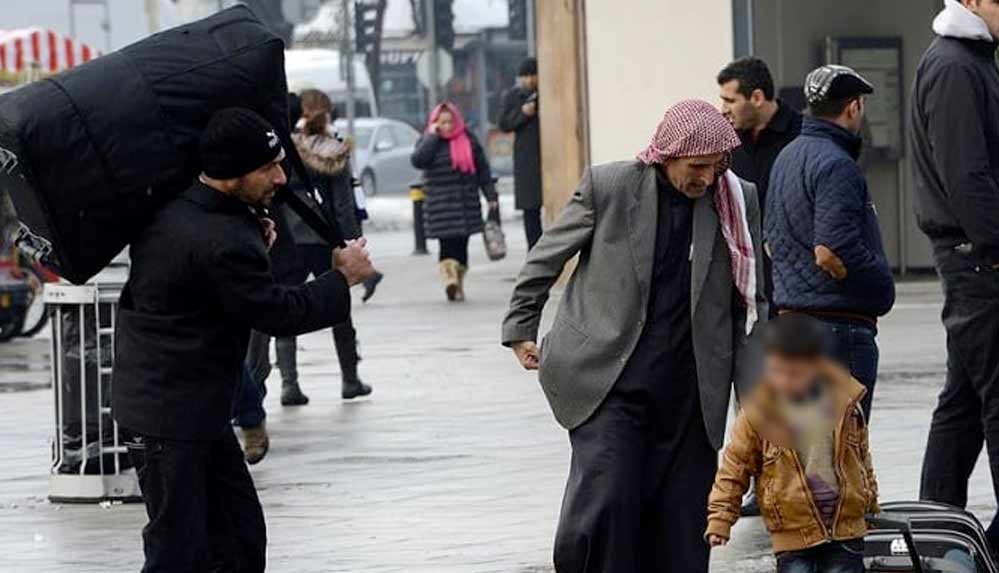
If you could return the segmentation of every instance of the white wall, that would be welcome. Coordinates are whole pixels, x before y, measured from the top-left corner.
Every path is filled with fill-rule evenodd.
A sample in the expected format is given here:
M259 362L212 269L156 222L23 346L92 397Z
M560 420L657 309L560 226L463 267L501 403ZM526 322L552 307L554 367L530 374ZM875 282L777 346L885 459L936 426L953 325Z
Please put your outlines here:
M733 58L733 29L731 0L586 0L588 99L591 160L596 163L633 158L648 142L666 107L683 99L701 98L717 106L719 93L714 79L718 71Z

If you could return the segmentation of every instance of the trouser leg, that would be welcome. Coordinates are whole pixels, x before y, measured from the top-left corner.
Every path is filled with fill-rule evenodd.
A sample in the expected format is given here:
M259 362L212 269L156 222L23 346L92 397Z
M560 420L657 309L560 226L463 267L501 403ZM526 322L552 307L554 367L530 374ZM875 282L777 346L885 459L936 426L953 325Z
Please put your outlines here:
M528 246L528 250L532 249L541 237L543 232L541 220L541 209L526 209L523 211L524 227Z
M276 347L277 363L280 371L283 384L294 384L298 382L297 359L297 338L293 336L291 337L283 337L277 338L275 345Z
M650 573L707 573L709 562L709 547L703 538L707 523L707 501L717 469L717 453L708 439L702 416L698 414L691 417L688 428L679 444L662 444L650 446L647 455L659 457L658 463L646 462L651 466L659 466L658 475L646 475L650 482L649 497L642 503L643 511L639 571Z
M463 237L452 237L440 239L440 245L439 260L442 261L452 259L456 261L463 266L468 266L469 257L468 253L469 237L464 235Z
M645 435L641 407L616 397L612 394L588 421L570 432L572 455L569 476L564 496L554 548L555 569L559 573L633 573L638 570L636 561L641 511L641 486L645 452Z
M231 566L232 573L262 573L266 567L266 553L267 537L263 512L251 477L243 458L243 454L233 433L230 428L223 438L213 443L207 477L207 490L211 500L209 522L217 525L210 535L213 544L233 547Z
M830 331L830 356L845 368L865 387L867 391L861 403L865 417L869 422L871 415L871 409L876 382L879 357L879 350L876 343L876 331L874 327L848 322L824 321Z
M333 326L332 333L335 347L342 375L342 379L345 384L357 383L359 380L358 369L359 358L357 347L356 331L350 318L346 322Z
M939 272L944 285L945 303L942 315L948 338L948 377L933 417L924 465L921 495L929 499L939 499L962 506L966 504L968 479L977 459L983 438L988 452L995 496L999 502L999 330L995 327L999 318L999 274L988 266L979 264L967 255L951 252L936 253ZM996 517L986 532L994 550L999 549L999 524Z
M209 458L210 443L158 439L132 434L126 441L131 461L136 469L143 498L149 520L142 533L145 558L143 573L175 573L208 570L213 555L208 532L208 512L209 494L206 486Z
M249 369L244 363L242 370L241 382L237 395L234 416L237 425L243 428L256 428L266 419L266 413L263 405L265 393L265 386L255 383Z

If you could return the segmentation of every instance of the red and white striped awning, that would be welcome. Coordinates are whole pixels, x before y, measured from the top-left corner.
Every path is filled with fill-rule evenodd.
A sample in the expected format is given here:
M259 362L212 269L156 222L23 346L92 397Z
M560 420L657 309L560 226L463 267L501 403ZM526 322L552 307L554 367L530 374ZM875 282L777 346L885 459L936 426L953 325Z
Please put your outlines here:
M93 59L101 54L88 45L63 36L53 31L40 28L26 28L13 30L0 30L0 72L19 73L37 64L43 72L57 73Z

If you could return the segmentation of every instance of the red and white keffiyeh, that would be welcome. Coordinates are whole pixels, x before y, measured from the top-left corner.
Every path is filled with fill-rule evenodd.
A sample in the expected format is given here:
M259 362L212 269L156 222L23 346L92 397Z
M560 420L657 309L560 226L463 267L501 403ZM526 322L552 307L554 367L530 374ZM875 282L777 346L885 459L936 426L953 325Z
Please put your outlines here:
M747 308L746 335L750 334L758 318L756 298L757 293L755 252L749 228L745 198L739 179L728 169L731 151L742 145L736 132L726 119L709 103L698 100L685 100L667 109L648 147L637 156L645 164L661 165L669 159L720 154L725 156L719 167L717 189L713 196L721 230L729 252L734 283Z

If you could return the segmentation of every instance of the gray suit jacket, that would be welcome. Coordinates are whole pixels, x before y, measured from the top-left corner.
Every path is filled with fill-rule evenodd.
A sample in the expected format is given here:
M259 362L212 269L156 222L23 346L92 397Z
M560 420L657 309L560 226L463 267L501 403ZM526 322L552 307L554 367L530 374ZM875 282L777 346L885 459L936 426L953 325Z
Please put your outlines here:
M503 344L537 338L542 311L552 287L571 258L579 254L578 267L567 285L553 328L541 344L540 381L558 423L571 430L586 421L602 403L637 345L646 318L654 255L658 209L656 169L634 160L597 166L587 169L579 186L555 222L529 254L516 285L502 331ZM703 416L709 438L717 449L722 445L732 382L747 388L749 346L744 328L745 308L733 286L730 259L715 210L712 190L694 205L691 306L693 342ZM742 181L757 264L757 285L763 285L760 209L754 184ZM761 322L768 315L767 303L759 287L758 310Z

